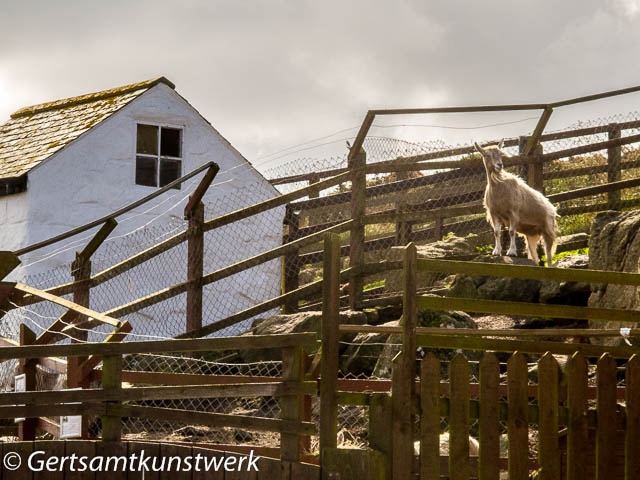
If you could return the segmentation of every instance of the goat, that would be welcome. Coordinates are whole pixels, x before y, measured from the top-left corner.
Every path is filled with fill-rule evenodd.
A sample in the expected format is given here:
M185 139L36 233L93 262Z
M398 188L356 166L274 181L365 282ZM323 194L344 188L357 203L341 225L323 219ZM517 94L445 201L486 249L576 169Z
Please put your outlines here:
M528 186L517 176L504 171L502 147L503 140L497 146L493 145L482 148L474 141L475 148L482 155L487 177L487 184L484 197L484 206L487 212L487 220L493 226L495 241L494 255L502 255L502 247L500 239L502 225L509 227L510 243L507 256L516 256L516 238L517 232L525 235L529 257L538 265L537 245L541 237L543 238L548 266L552 267L552 260L556 246L557 214L556 209L544 195Z

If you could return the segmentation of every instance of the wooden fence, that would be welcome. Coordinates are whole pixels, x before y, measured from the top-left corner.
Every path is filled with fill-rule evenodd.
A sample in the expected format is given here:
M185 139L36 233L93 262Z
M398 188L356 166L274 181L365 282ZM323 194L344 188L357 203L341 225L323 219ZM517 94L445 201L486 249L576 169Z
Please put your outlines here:
M507 471L510 479L526 479L534 472L542 479L615 478L640 479L640 349L632 346L604 346L585 343L566 343L523 339L541 337L621 336L619 329L485 330L423 328L415 326L418 308L575 319L617 321L635 327L628 333L636 340L640 335L640 312L636 311L416 295L416 275L419 270L530 279L618 284L640 286L640 274L587 270L575 270L440 260L417 259L415 246L411 244L404 249L403 322L397 327L339 326L337 318L339 295L339 239L333 234L325 240L325 277L322 356L321 409L321 461L323 468L338 471L357 466L370 475L385 469L387 478L404 479L417 475L424 479L438 479L442 474L454 479L498 479L501 470ZM369 384L363 388L353 388L358 381L336 381L340 334L357 332L398 334L402 339L402 352L394 359L391 395L383 393L388 386ZM345 453L336 448L336 420L337 404L369 406L369 443L374 452ZM417 348L485 352L480 362L478 385L470 382L468 360L457 354L450 363L448 382L441 382L441 364L432 353L416 363ZM479 431L479 454L469 457L469 439L471 422L477 419ZM537 355L537 385L529 385L526 354ZM441 417L447 422L449 455L442 456L440 451ZM509 454L501 459L499 445L500 435L505 429ZM595 382L587 374L587 358L597 359ZM618 386L617 362L625 362L625 386ZM503 352L509 355L506 372L502 372L496 354L491 352ZM565 355L569 357L562 371L553 355ZM414 448L419 449L418 459L414 458ZM413 428L419 418L419 433ZM533 446L538 457L530 456Z
M303 459L303 439L316 433L315 424L303 420L303 397L316 394L317 382L306 381L303 359L303 348L313 348L317 342L314 334L300 334L234 337L117 343L83 343L60 345L31 345L3 346L0 350L0 361L22 358L20 369L26 376L26 391L0 393L0 419L26 418L19 425L20 440L34 440L37 427L50 431L55 424L48 418L60 415L101 416L102 441L109 442L121 440L122 417L142 418L216 427L229 427L252 431L276 432L280 434L280 458L281 462L298 463ZM124 355L175 352L203 352L235 349L279 349L282 353L282 367L281 378L262 379L244 376L232 376L198 375L209 380L205 383L201 377L199 384L130 387L125 389L121 382L135 380L139 383L154 383L153 374L135 376L143 372L127 372L122 369ZM279 419L254 416L205 412L140 405L134 402L199 398L235 398L265 397L279 397L281 414ZM92 378L97 372L102 388L87 388L76 390L35 391L35 365L39 363L50 367L51 359L82 357L102 360L102 369L90 371L87 377ZM162 378L168 384L176 375Z
M364 267L364 253L387 249L393 245L404 245L411 241L439 240L447 232L464 235L470 232L489 232L489 227L484 218L476 216L485 211L481 204L485 182L481 158L469 158L465 160L440 160L448 157L474 154L473 147L464 147L369 164L366 163L366 154L350 155L350 167L270 180L275 184L306 181L315 182L326 176L351 174L351 191L318 197L316 188L310 199L289 203L285 220L288 232L285 238L288 242L339 224L339 220L301 226L302 218L308 217L310 223L316 211L344 211L352 220L349 243L342 246L341 255L348 256L352 267ZM620 191L640 186L640 178L621 180L621 173L626 170L640 168L639 160L622 161L621 146L640 142L640 135L621 137L621 131L640 128L640 121L630 121L539 136L539 147L525 155L528 137L505 140L505 146L520 146L520 155L505 160L505 166L519 166L531 186L544 192L544 181L603 173L607 173L607 183L548 195L549 200L555 203L582 199L607 193L607 201L586 205L561 207L557 212L563 217L583 213L591 213L611 209L621 210L640 206L640 199L621 200ZM284 292L299 288L298 279L300 270L304 265L322 262L323 250L312 251L308 249L290 252L285 258ZM558 159L594 152L607 149L607 164L594 166L543 172L544 165ZM542 143L551 141L603 133L608 133L609 140L543 154ZM411 171L435 172L419 177L366 187L366 174L385 173L401 174ZM362 306L362 272L354 272L351 278L350 293L350 306ZM395 234L374 238L365 236L365 225L395 224ZM364 214L369 201L390 198L391 208L374 213ZM423 200L408 205L403 197L411 191L419 192L421 187L430 187ZM455 181L462 182L456 186L437 189L433 186L451 184ZM290 301L288 311L295 311L296 304ZM566 247L572 249L587 246L571 244ZM417 225L429 223L426 228L416 229Z

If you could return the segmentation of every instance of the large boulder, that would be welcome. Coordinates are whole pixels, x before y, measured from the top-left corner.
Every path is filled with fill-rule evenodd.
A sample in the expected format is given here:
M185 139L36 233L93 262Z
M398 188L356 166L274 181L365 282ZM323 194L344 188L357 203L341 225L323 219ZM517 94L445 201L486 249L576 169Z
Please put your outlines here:
M250 330L243 335L267 335L310 332L320 334L322 316L322 312L318 311L312 311L286 315L286 314L277 315L272 317L255 320ZM250 362L276 360L281 360L281 351L278 349L256 349L252 350L244 350L238 352L239 360L243 362ZM362 325L367 323L367 317L365 313L357 311L348 310L340 312L339 319L340 324L351 324ZM351 336L344 336L341 338L354 338ZM313 353L311 350L305 353Z
M477 299L484 299L508 301L533 302L538 302L541 282L537 280L482 276L456 275L447 296ZM502 256L482 256L473 260L477 262L514 265L526 265L535 266L532 260L525 258Z
M359 334L346 349L341 357L340 369L344 374L358 375L363 374L380 378L391 378L393 358L401 351L401 335L373 334ZM451 329L460 328L478 328L473 319L467 313L455 311L451 312L435 310L419 310L417 318L417 327L446 328ZM457 352L453 350L441 349L423 349L425 354L432 351L441 361L450 361ZM478 356L467 351L467 357L476 361ZM387 326L397 326L399 322L394 320L383 325ZM443 369L446 370L446 364L443 364Z
M590 284L581 282L570 282L542 281L539 292L539 303L572 305L575 306L586 306L591 292ZM562 258L556 263L555 267L560 268L583 269L589 268L589 255L581 254Z
M461 237L451 236L442 240L424 245L417 245L417 258L461 258L468 259L478 255L478 248L482 243L477 235L470 235L466 237ZM420 289L433 286L446 275L440 274L425 272L418 272L417 283ZM385 284L385 291L390 292L402 291L402 275L398 273L400 271L391 271L387 276ZM386 261L403 261L403 248L391 248L388 252Z
M593 269L639 273L640 248L640 212L618 212L609 211L599 213L592 224L589 246L589 268ZM640 292L637 287L609 284L593 284L588 304L590 307L611 308L629 310L640 310ZM590 321L590 326L597 328L617 328L632 326L627 323L603 321ZM623 344L623 338L617 338L597 339L597 343L612 345Z

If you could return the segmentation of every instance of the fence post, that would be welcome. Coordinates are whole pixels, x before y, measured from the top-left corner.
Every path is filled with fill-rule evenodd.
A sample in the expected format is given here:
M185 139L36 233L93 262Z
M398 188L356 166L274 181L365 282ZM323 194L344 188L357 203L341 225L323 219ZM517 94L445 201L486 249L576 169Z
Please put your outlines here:
M518 172L519 176L523 179L529 179L529 174L530 166L527 164L523 164L518 166ZM519 155L521 156L525 155L525 150L528 140L528 136L519 136L519 145L518 143L519 151Z
M311 185L320 181L321 177L319 175L313 174L309 177L308 184ZM320 194L320 190L315 190L311 192L309 192L309 198L319 198Z
M36 391L36 359L26 358L22 358L18 360L18 365L16 369L16 374L25 374L25 391ZM26 419L18 424L18 435L19 441L28 441L35 440L37 418L24 418ZM20 345L28 345L34 342L37 338L35 333L24 324L20 324Z
M106 355L103 357L102 380L102 387L106 392L121 391L122 367L122 355ZM122 425L120 416L111 415L102 415L102 441L120 441ZM107 406L120 404L116 401L105 402Z
M204 205L201 200L188 214L187 247L188 252L187 265L187 281L193 282L187 289L186 312L186 332L196 330L202 327L203 286L202 283L203 272L204 240Z
M396 224L396 245L406 245L410 240L412 225L410 222L403 221L401 217L405 206L407 205L406 196L403 192L400 196L399 200L396 201L396 211L399 218ZM409 179L409 172L396 172L396 180L400 181Z
M611 147L607 149L608 166L607 173L607 179L608 183L615 182L621 180L621 172L620 168L621 158L621 146ZM621 194L620 190L608 192L608 208L614 210L619 208L619 203L621 200ZM608 136L608 140L612 140L621 138L621 131L620 126L616 123L609 124Z
M390 480L392 477L392 466L393 438L390 434L393 429L392 402L391 396L386 393L375 393L370 396L369 411L369 429L368 436L370 448L379 451L385 455L386 459L386 472L384 478Z
M299 248L285 255L283 261L283 283L282 294L298 289L299 287L299 273L300 269L299 254ZM300 215L293 212L287 205L284 223L289 227L288 233L283 240L285 244L297 239L300 223ZM286 300L283 306L283 310L285 314L289 314L296 313L298 309L298 300Z
M302 347L290 347L282 349L282 382L302 382L304 379L303 356L303 351ZM301 448L300 435L293 433L281 433L280 457L282 462L299 462L301 454ZM282 396L280 400L281 410L281 419L301 422L303 418L303 407L302 396L298 395Z
M403 308L402 323L403 331L402 348L405 355L405 367L409 376L413 380L416 375L416 346L415 331L417 319L417 308L416 304L417 286L417 249L415 243L410 243L404 248L403 269Z
M83 259L79 253L76 253L76 259L72 265L72 276L76 282L87 281L77 285L74 289L73 296L73 302L86 307L90 307L90 286L88 282L91 277L91 263L90 259ZM88 387L87 379L82 377L82 370L80 366L86 359L86 357L67 357L67 384L68 388L84 388ZM85 330L78 330L73 332L73 336L72 343L81 343L87 341L88 332ZM81 427L81 438L85 439L88 438L88 420L86 416L82 416ZM84 320L83 316L74 315L74 323Z
M324 244L323 275L323 300L321 334L321 371L320 394L320 464L323 465L323 453L326 448L337 448L337 405L336 398L339 352L339 317L340 295L340 242L339 235L330 233L325 236Z
M350 259L349 266L354 269L350 280L349 291L349 303L351 309L358 309L361 305L363 294L363 277L358 270L364 264L364 252L365 226L362 220L365 214L366 202L366 155L365 150L361 149L353 155L349 154L349 167L352 173L351 206L351 213L352 225L350 233Z
M541 162L537 162L533 161L528 164L528 184L533 188L539 191L544 194L544 187L543 170L544 164ZM541 144L537 144L533 152L533 155L539 155L543 154L543 148Z

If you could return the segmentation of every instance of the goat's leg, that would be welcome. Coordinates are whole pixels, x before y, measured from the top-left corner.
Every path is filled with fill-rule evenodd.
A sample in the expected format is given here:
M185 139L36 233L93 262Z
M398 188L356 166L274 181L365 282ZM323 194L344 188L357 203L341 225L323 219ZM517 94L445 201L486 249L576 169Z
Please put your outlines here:
M509 222L509 230L510 242L510 246L507 252L507 256L517 256L516 237L517 237L516 228L516 223L517 223L515 219L511 219Z
M540 236L538 235L527 235L526 238L527 247L529 255L529 258L533 260L533 261L537 266L539 263L539 258L537 252L537 247Z
M500 220L494 218L492 222L494 230L495 246L494 251L493 249L492 255L502 256L501 234L502 224Z
M555 238L549 234L543 233L543 238L548 267L553 267L553 256L555 252Z

